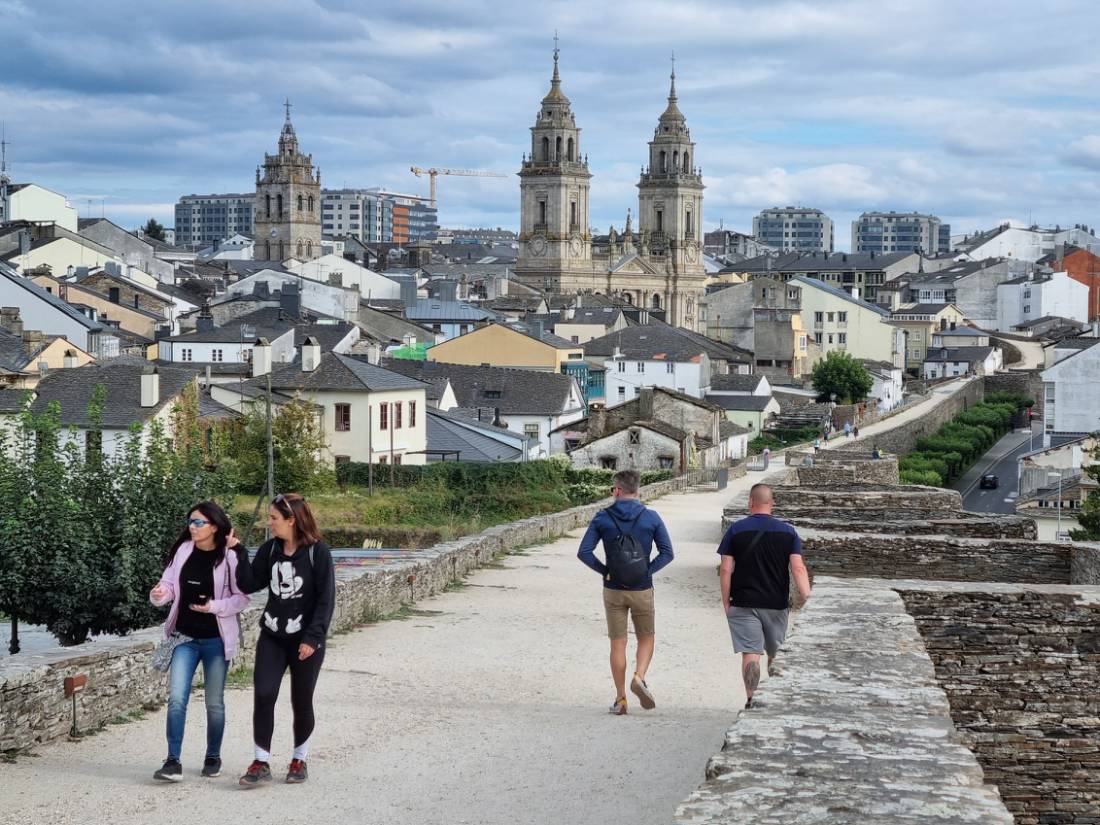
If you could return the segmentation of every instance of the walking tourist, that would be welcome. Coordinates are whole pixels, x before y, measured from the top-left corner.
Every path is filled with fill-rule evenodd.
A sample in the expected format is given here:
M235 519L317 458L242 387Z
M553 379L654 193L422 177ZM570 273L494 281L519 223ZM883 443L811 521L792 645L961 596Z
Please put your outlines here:
M673 549L666 527L658 514L642 505L639 499L639 473L633 470L623 470L615 473L613 492L615 503L595 515L581 542L577 558L603 577L603 597L610 647L610 665L616 692L610 713L621 716L627 713L626 683L628 618L632 621L637 642L636 665L630 687L644 709L653 709L656 705L654 696L646 682L646 675L654 653L655 639L655 611L653 575L674 560ZM593 550L601 540L604 548L604 562L597 558ZM654 542L658 550L657 557L651 558Z
M821 444L821 440L819 437L814 439L813 445L815 454L820 452Z
M254 668L254 705L253 726L255 758L238 783L248 789L273 780L270 767L275 707L284 674L289 668L294 741L294 748L285 781L291 785L308 780L307 763L311 738L315 725L313 695L324 658L326 638L334 610L335 596L334 566L329 547L324 543L308 503L296 493L275 496L269 508L269 527L273 537L260 547L250 565L242 555L238 570L239 588L251 593L268 587L268 600L261 618Z
M749 516L730 525L719 544L722 607L727 619L735 653L742 654L742 673L747 697L746 708L751 707L760 679L760 660L763 653L767 652L769 665L785 638L788 624L788 609L791 572L803 601L809 599L811 590L808 573L803 560L800 537L792 526L773 517L773 492L767 484L757 483L751 489L749 499Z
M164 640L154 654L154 664L169 670L169 695L167 715L168 756L162 767L154 773L154 779L179 782L182 778L181 752L188 704L194 675L201 660L207 720L207 742L202 777L218 777L221 769L221 746L225 724L224 689L229 662L235 654L240 634L239 614L251 601L234 583L239 556L226 550L238 545L225 512L215 502L203 501L190 510L187 525L167 554L166 569L150 593L150 601L157 606L172 604L164 628Z

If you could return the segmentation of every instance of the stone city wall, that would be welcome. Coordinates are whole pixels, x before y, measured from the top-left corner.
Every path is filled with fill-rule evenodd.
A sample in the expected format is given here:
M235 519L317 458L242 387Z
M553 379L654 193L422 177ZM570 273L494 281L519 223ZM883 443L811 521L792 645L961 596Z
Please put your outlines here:
M78 731L87 731L144 707L160 704L166 697L166 675L151 668L151 653L162 636L160 627L140 630L124 638L98 640L79 646L40 653L25 653L0 660L0 751L22 750L68 735L72 721L72 702L63 695L64 678L80 674L88 676L87 689L77 696ZM417 553L414 559L385 569L355 567L338 569L337 598L331 632L346 630L393 613L403 605L431 596L499 554L528 545L543 543L587 524L596 512L612 502L608 500L494 527ZM251 666L264 596L261 592L242 616L242 645L233 667ZM647 501L710 480L714 472L699 471L641 488L642 497Z
M1047 584L1069 584L1071 580L1071 553L1068 545L1030 541L956 538L938 536L863 534L859 535L803 530L802 541L808 565L818 575L861 578L887 575L898 578L972 582L1009 582Z
M888 485L900 483L897 458L887 458L875 461L831 462L814 462L813 466L796 466L798 483L802 485L837 486L844 486L856 484L867 485Z
M1041 417L1044 398L1043 385L1039 369L1026 371L1015 371L984 376L982 380L984 384L986 394L997 392L1010 392L1026 394L1035 401L1034 412L1037 417Z
M888 453L902 456L914 449L918 439L936 432L940 427L948 422L958 413L983 400L985 392L983 381L978 379L971 379L966 386L949 396L945 396L943 401L915 420L904 422L891 429L873 436L863 435L852 443L859 444L862 449L869 450L873 443Z
M941 685L946 690L956 727L964 734L985 771L986 781L998 784L1004 803L1015 816L1016 825L1073 825L1100 822L1100 642L1100 588L1061 587L985 586L979 591L961 585L951 589L900 582L896 586L919 629Z
M1071 584L1100 585L1100 545L1075 543L1069 545L1071 549Z
M787 508L782 518L800 529L829 531L846 535L867 533L876 534L896 534L918 536L950 536L974 538L1013 539L1037 539L1037 529L1035 520L1013 515L991 515L974 514L974 518L936 519L885 519L873 520L865 518L862 513L852 517L821 517L821 511L813 509L797 510Z
M741 712L726 734L723 748L706 766L704 782L678 807L673 820L680 825L790 825L794 823L862 823L881 825L1013 825L995 786L985 783L982 768L955 731L947 699L914 624L898 594L883 582L818 578L814 592L757 693L755 707Z

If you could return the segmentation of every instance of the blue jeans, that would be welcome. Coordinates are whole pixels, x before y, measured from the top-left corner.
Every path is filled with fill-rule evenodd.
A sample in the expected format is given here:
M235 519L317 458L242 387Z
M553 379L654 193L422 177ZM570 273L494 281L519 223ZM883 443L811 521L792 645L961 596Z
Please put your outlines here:
M224 691L228 666L224 653L224 644L220 637L206 639L194 639L175 648L169 673L169 695L167 719L167 734L169 757L179 761L185 728L187 709L193 678L201 659L203 666L203 675L207 716L207 758L219 758L225 723Z

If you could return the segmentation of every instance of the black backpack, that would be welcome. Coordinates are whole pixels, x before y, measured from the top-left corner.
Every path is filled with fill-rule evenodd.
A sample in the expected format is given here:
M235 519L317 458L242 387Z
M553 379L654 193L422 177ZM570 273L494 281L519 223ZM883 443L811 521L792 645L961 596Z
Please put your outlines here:
M613 540L604 539L604 547L609 576L612 583L627 587L634 587L644 584L648 578L649 564L648 554L635 536L623 529L623 525L611 514L610 509L605 511L617 528L618 534ZM632 519L626 523L632 528L646 508L644 508Z

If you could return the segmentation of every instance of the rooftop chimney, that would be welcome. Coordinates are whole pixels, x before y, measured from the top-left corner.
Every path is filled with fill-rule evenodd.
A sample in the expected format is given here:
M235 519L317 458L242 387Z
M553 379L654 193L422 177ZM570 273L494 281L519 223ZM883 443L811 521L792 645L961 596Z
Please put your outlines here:
M202 333L208 333L214 331L215 325L213 318L208 300L203 306L199 314L196 318L196 331Z
M375 365L379 365L381 360L382 350L381 345L376 342L372 342L367 349L367 357L368 363Z
M301 312L301 299L298 284L288 282L282 285L280 296L280 308L284 314L291 318L296 318L300 316Z
M319 366L321 359L321 347L319 342L314 336L309 336L304 341L302 345L302 370L305 372L313 372Z
M0 328L14 335L22 336L23 328L23 324L20 317L20 307L4 307L0 309Z
M457 298L457 282L449 279L445 279L440 282L438 294L441 301L455 301Z
M140 379L140 406L144 408L151 408L157 405L160 399L159 374L156 367L145 367Z
M251 374L253 378L262 376L267 374L271 371L272 359L271 346L266 338L260 337L254 343L252 350L252 367Z
M653 387L638 387L639 412L638 412L640 420L652 420L653 412L654 392Z
M45 338L44 334L39 330L24 330L21 335L24 351L30 354L37 352Z
M602 437L606 428L607 416L606 407L602 404L592 404L589 409L588 422L588 434L590 440Z
M76 350L68 349L64 351L63 364L63 368L68 369L79 367L79 359L75 351Z

